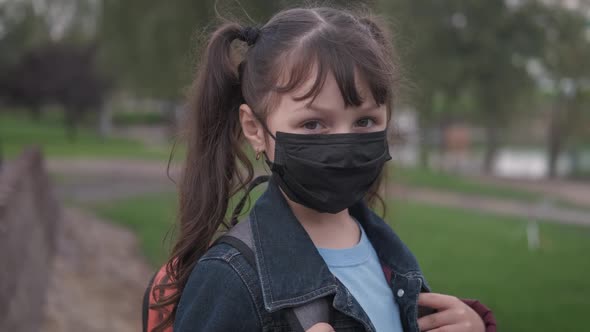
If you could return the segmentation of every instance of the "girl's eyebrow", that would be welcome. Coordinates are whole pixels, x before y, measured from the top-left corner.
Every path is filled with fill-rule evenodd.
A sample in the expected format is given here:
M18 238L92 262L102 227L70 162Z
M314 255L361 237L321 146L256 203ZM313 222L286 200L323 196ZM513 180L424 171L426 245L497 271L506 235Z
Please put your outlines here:
M331 112L334 110L327 108L325 108L307 103L303 106L295 110L309 110L319 112ZM360 108L359 111L364 111L369 112L367 111L372 111L379 108L382 105L373 105L364 108Z

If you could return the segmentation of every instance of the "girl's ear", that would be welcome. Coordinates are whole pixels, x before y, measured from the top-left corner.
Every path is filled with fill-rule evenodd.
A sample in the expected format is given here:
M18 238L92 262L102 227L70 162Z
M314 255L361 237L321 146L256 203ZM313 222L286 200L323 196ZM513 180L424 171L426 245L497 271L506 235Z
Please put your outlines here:
M255 152L263 152L265 149L264 129L253 113L252 109L246 104L241 104L239 108L239 113L240 121L244 135L251 145Z

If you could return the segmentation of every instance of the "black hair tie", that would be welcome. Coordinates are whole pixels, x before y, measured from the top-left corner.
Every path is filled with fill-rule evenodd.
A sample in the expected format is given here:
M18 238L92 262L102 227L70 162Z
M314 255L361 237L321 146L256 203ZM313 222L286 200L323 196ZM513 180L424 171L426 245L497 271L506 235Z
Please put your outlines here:
M258 37L260 33L260 28L258 27L252 27L248 26L241 29L238 38L243 41L247 43L248 47L254 44L258 38Z

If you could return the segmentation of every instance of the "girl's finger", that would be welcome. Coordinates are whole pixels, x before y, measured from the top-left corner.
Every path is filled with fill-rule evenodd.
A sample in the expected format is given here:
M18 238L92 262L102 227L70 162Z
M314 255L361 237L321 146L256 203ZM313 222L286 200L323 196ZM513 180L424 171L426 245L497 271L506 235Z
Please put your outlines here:
M464 325L459 324L455 324L453 325L448 325L431 330L428 330L428 332L473 332L470 330Z
M335 332L334 328L329 324L325 323L319 323L314 325L309 329L305 332Z
M447 309L457 305L460 301L456 297L442 294L434 293L420 293L418 299L418 304L424 306L436 309Z
M418 324L421 331L427 331L447 325L453 324L457 322L457 318L452 310L446 310L432 314L422 317L418 319Z

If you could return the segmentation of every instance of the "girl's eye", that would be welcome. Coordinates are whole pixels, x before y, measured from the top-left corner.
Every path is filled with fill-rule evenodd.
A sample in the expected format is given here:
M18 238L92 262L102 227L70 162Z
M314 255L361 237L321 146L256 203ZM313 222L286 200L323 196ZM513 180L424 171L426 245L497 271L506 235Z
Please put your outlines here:
M364 128L369 128L375 125L375 121L371 118L362 118L356 122L356 126Z
M311 120L313 121L308 121L303 124L303 127L308 130L317 130L321 128L321 126L320 122L316 120Z

